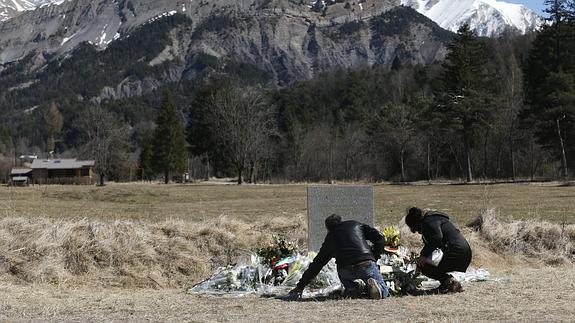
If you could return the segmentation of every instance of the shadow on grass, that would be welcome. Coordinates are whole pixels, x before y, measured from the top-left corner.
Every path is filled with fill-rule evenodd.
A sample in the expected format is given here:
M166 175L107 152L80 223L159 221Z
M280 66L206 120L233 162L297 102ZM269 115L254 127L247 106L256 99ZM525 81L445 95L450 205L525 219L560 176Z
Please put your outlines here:
M302 298L294 298L288 295L262 295L261 298L272 298L278 300L289 302L318 302L339 300L352 299L369 299L369 296L354 297L356 298L345 297L341 292L335 292L330 294L318 296ZM412 292L408 294L399 294L391 295L388 297L393 298L411 296L424 296L437 295L441 294L438 288L427 290L419 289Z

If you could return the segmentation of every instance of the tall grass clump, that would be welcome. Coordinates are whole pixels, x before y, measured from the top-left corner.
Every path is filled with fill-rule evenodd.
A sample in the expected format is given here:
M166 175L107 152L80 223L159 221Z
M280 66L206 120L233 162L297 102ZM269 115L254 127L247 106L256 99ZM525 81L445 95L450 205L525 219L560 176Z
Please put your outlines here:
M43 218L10 217L0 219L0 279L16 283L46 283L70 285L85 285L130 287L176 288L184 287L210 275L214 267L230 264L238 258L264 242L270 240L273 233L289 235L296 239L303 240L304 225L301 217L291 220L273 219L266 223L249 224L227 217L221 217L196 223L182 220L169 220L153 223L124 220L113 221L97 220L54 220Z
M480 215L470 226L479 234L482 239L486 240L492 250L499 253L506 252L521 256L534 260L540 260L549 265L556 265L575 262L575 225L571 224L561 224L551 223L539 220L518 220L507 223L500 221L497 217L494 209L490 208L483 211Z

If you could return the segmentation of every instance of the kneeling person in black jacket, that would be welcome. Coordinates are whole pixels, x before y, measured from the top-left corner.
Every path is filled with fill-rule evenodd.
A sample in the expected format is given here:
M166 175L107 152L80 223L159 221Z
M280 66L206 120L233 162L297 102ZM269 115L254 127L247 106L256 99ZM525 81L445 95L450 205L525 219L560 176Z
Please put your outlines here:
M362 295L362 289L366 285L369 296L374 299L381 299L389 296L389 291L377 266L376 261L384 250L385 239L378 230L368 225L353 221L343 221L339 215L334 214L325 219L325 224L328 231L320 250L305 272L295 288L289 294L292 299L299 297L307 285L334 256L336 259L338 275L345 288L346 297L358 297ZM367 242L372 241L373 249Z
M441 284L438 291L443 293L463 291L461 284L453 277L446 273L456 271L465 272L470 264L472 257L471 249L467 241L445 213L434 211L428 211L424 213L420 208L412 207L408 211L405 221L412 231L422 234L424 245L417 262L417 267L427 277L438 280ZM435 249L441 249L443 253L443 257L436 267L430 261L432 254Z

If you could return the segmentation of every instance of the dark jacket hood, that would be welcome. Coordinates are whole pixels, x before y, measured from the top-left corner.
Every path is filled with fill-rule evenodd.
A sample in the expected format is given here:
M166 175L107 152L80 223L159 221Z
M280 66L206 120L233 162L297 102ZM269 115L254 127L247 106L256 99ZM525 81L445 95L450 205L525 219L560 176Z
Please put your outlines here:
M446 214L442 212L436 211L430 211L426 212L424 217L428 217L433 216L442 217L448 220L449 220L449 216Z

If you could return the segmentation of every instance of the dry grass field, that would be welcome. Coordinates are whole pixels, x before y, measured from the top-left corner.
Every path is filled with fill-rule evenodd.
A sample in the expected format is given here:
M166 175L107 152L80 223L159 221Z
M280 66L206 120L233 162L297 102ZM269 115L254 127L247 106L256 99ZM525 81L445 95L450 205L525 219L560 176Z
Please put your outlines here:
M272 217L289 217L306 212L306 185L180 185L136 184L112 184L105 187L83 186L36 186L24 188L0 187L0 215L50 218L57 219L70 218L74 219L83 218L108 220L127 219L149 221L163 221L167 219L180 219L188 221L200 221L226 214L236 219L255 221ZM446 211L459 223L471 221L488 205L497 209L504 218L527 219L542 219L554 222L575 222L575 186L562 186L556 183L536 184L458 185L374 185L376 223L394 223L400 220L407 207L415 205Z
M201 297L184 294L184 289L209 275L216 266L232 262L278 233L304 243L306 232L306 185L196 185L112 184L102 188L86 186L42 186L19 188L0 187L0 295L0 320L50 320L63 321L107 320L265 321L351 321L380 321L389 319L403 321L572 321L575 316L575 270L573 263L575 252L575 187L547 183L543 184L454 185L375 185L376 225L398 224L407 206L415 205L448 211L462 228L474 251L473 266L486 268L505 281L468 284L463 294L396 298L378 302L363 300L288 303L271 299L253 298L237 299ZM403 241L415 249L420 239L402 227ZM472 228L464 227L480 215L482 219Z

